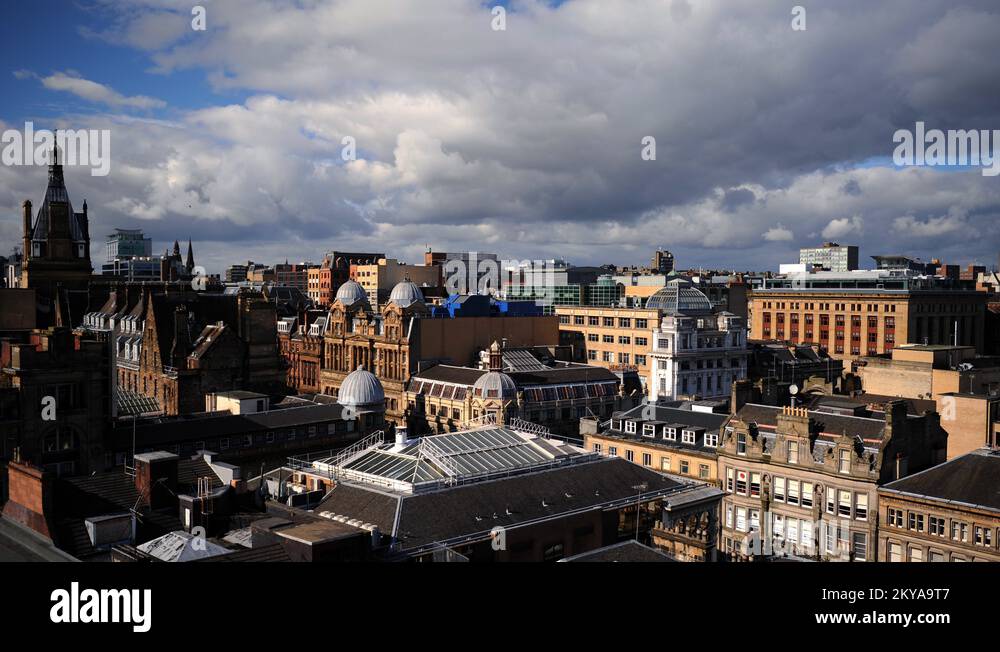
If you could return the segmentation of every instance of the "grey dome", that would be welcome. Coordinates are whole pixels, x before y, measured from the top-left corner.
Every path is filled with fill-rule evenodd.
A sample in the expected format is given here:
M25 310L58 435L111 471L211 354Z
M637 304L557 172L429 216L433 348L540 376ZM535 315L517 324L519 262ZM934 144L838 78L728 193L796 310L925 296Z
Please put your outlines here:
M388 302L393 303L402 308L406 308L416 303L424 303L424 297L419 287L414 283L408 280L405 280L395 285L392 290Z
M347 280L338 288L335 299L348 306L352 305L356 303L369 300L367 294L362 286L354 280Z
M710 313L712 309L712 304L706 295L696 288L688 281L680 279L675 279L670 281L647 300L645 307L649 309L658 309L669 315Z
M383 405L385 399L382 384L375 375L360 366L356 370L347 375L340 387L337 398L339 404L350 407L374 407Z
M517 386L513 379L508 375L502 372L495 371L491 371L477 378L474 384L473 389L473 395L478 398L489 399L499 399L504 400L511 399L515 399L517 395Z

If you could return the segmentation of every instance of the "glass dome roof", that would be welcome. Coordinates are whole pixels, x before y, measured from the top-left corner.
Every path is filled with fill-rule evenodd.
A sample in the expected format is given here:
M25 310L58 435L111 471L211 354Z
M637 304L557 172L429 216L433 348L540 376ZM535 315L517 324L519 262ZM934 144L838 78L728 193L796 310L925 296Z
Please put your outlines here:
M647 300L645 308L657 309L668 315L710 313L712 309L712 304L706 295L696 288L688 281L681 279L675 279L670 281Z

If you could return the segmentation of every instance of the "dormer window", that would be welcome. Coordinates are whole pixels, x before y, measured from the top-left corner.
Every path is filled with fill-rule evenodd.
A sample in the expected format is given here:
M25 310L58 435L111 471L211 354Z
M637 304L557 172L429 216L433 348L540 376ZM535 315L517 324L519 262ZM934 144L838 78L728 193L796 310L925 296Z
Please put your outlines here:
M695 432L691 430L686 429L682 431L682 442L686 444L694 444L696 439Z
M664 438L671 441L676 441L676 429L672 427L664 427Z
M625 421L625 433L635 434L636 430L636 423L633 421Z
M716 433L706 433L704 445L707 447L711 447L714 448L718 446L719 439L719 435Z
M654 437L655 433L655 426L652 424L644 424L643 427L643 433L642 433L644 437Z

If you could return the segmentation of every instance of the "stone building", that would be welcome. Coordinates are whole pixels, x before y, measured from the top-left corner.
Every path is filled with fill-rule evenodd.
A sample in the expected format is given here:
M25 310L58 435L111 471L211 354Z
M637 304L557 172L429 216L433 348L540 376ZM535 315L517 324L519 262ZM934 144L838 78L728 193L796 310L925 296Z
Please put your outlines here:
M511 316L499 310L473 316L450 316L446 312L433 315L424 301L421 289L411 282L403 281L393 289L385 305L379 310L373 309L362 285L349 280L339 288L325 327L323 364L320 373L320 385L323 393L335 396L345 377L360 366L374 373L381 380L386 396L386 419L400 425L406 422L406 384L422 363L470 364L490 342L507 340L510 346L557 345L558 327L556 317L532 316Z
M0 442L2 446L2 460L11 460L16 448L21 458L57 476L102 470L105 464L103 441L105 424L110 415L111 363L106 344L78 336L68 329L34 330L25 342L4 338L0 352Z
M275 309L259 292L244 289L233 295L197 292L189 288L153 287L135 288L126 284L112 290L106 303L98 310L84 315L83 331L114 333L118 394L125 392L154 399L156 410L171 416L204 410L206 394L218 391L250 389L271 393L285 393L285 366L278 349Z
M647 301L646 308L659 310L662 317L651 333L652 346L648 385L649 401L687 397L709 398L729 395L732 383L746 377L748 356L745 319L728 312L713 314L711 303L706 295L686 281L675 278Z
M629 461L665 473L671 473L719 485L717 451L723 430L730 418L724 402L715 405L708 401L688 403L678 401L660 405L645 404L612 415L611 419L603 423L596 419L581 420L580 429L585 449L606 455L623 457Z
M43 201L36 215L32 216L32 202L26 199L23 204L23 257L19 287L35 290L38 307L38 327L60 326L71 327L77 324L87 305L87 287L93 272L90 256L90 241L88 207L84 200L82 213L75 212L66 189L62 165L58 163L57 150L48 171L48 184Z
M960 562L983 561L1000 562L1000 496L996 488L1000 470L1000 444L987 448L980 448L935 467L888 484L879 489L879 560L892 562Z
M906 401L889 402L884 412L873 412L864 405L823 405L815 409L740 404L734 389L735 415L726 427L718 451L718 470L727 496L723 499L722 548L729 559L785 557L825 560L878 561L877 487L945 461L947 438L936 413L908 414Z
M514 418L537 423L559 434L576 436L579 418L595 415L607 418L615 411L635 405L642 397L641 383L635 372L618 374L603 368L552 359L536 349L506 349L495 341L487 351L488 361L486 369L448 365L435 365L415 373L407 384L405 391L407 423L413 433L437 433L455 431L486 417L505 424Z

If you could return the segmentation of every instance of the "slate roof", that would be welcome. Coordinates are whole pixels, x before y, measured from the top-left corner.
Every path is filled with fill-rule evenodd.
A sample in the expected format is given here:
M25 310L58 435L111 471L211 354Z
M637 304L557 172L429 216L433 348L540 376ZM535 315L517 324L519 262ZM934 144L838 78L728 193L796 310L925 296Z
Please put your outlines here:
M630 539L626 541L596 549L588 552L561 559L560 562L637 562L642 563L651 562L655 563L677 561L663 552Z
M340 420L344 406L337 404L323 404L279 409L261 413L241 415L204 413L195 418L184 418L164 420L148 423L141 423L136 426L136 445L145 448L174 444L178 442L201 441L208 439L305 426ZM127 423L114 431L114 442L117 447L131 446L132 425Z
M394 534L402 551L416 552L434 547L436 542L485 539L494 526L512 527L577 511L603 508L633 500L638 492L632 487L645 482L644 495L662 495L683 490L687 485L620 458L613 457L492 480L449 487L427 493L394 495L357 484L339 484L316 509L333 512L378 525L382 532ZM398 517L393 508L397 503L399 511Z
M821 433L829 436L838 437L845 433L850 436L860 435L863 439L874 440L881 440L885 430L885 418L876 418L845 416L814 411L810 411L808 415L817 422ZM767 406L755 404L746 404L737 413L737 418L745 422L755 422L760 426L773 428L777 422L777 417L782 411L782 407Z
M619 378L611 371L602 367L562 363L557 366L531 371L512 371L506 372L515 382L518 387L528 387L538 385L549 385L606 382L618 382ZM440 382L471 386L482 376L486 374L488 370L439 364L413 375L407 389L414 387L416 382Z
M905 494L981 507L1000 512L1000 452L980 449L944 463L884 485L879 491Z

